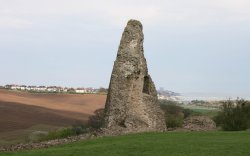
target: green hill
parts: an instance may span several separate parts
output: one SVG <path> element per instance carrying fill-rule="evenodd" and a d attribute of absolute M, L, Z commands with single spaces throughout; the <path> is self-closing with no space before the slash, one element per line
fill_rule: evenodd
<path fill-rule="evenodd" d="M 70 144 L 62 145 L 46 149 L 40 149 L 28 151 L 1 153 L 0 152 L 0 156 L 6 155 L 9 156 L 111 156 L 115 155 L 120 156 L 136 156 L 140 155 L 147 156 L 164 156 L 168 155 L 181 156 L 179 155 L 188 156 L 194 156 L 192 155 L 201 156 L 212 156 L 216 155 L 221 156 L 245 156 L 243 155 L 250 156 L 250 134 L 249 130 L 244 132 L 178 132 L 156 133 L 152 133 L 132 134 L 123 136 L 113 137 L 105 137 L 92 140 L 88 141 L 82 141 Z"/>

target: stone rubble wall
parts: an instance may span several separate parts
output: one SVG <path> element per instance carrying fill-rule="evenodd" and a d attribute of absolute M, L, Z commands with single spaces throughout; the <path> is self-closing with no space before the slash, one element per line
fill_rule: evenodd
<path fill-rule="evenodd" d="M 58 145 L 70 143 L 82 140 L 88 140 L 98 137 L 93 133 L 89 133 L 80 135 L 76 136 L 73 136 L 61 139 L 58 139 L 46 141 L 35 143 L 24 143 L 13 145 L 2 147 L 0 147 L 0 152 L 7 152 L 14 151 L 29 150 L 36 149 L 47 148 Z"/>

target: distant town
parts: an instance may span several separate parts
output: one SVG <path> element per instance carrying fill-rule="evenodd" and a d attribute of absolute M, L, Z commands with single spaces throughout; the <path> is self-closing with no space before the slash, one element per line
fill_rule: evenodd
<path fill-rule="evenodd" d="M 25 91 L 35 93 L 63 93 L 82 94 L 107 94 L 108 90 L 109 89 L 101 87 L 99 88 L 94 88 L 90 87 L 84 88 L 86 87 L 76 88 L 69 87 L 55 86 L 34 86 L 24 85 L 12 84 L 8 84 L 4 86 L 0 86 L 0 88 L 5 89 L 20 91 Z M 171 91 L 165 90 L 162 88 L 161 88 L 157 91 L 158 93 L 158 97 L 159 99 L 175 101 L 179 101 L 181 95 L 178 93 L 173 92 Z"/>
<path fill-rule="evenodd" d="M 44 93 L 68 93 L 85 94 L 93 94 L 102 93 L 106 94 L 107 93 L 107 89 L 101 87 L 97 89 L 98 88 L 90 88 L 92 87 L 86 88 L 72 88 L 57 86 L 30 86 L 14 84 L 8 84 L 4 86 L 0 86 L 2 88 L 12 90 L 24 91 L 33 92 Z"/>

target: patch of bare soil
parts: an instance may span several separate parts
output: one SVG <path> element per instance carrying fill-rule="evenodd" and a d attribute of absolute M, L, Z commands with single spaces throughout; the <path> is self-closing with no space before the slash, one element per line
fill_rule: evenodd
<path fill-rule="evenodd" d="M 42 129 L 45 130 L 49 127 L 65 127 L 77 124 L 83 124 L 87 121 L 89 116 L 93 114 L 96 109 L 103 108 L 105 104 L 106 95 L 89 94 L 57 94 L 31 93 L 15 91 L 0 89 L 0 144 L 8 143 L 9 140 L 14 141 L 18 139 L 26 137 L 30 132 Z"/>

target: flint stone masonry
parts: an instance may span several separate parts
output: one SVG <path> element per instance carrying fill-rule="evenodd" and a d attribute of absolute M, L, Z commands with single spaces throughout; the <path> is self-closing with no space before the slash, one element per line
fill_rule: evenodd
<path fill-rule="evenodd" d="M 166 128 L 164 114 L 159 105 L 156 91 L 155 86 L 148 72 L 147 64 L 144 55 L 143 46 L 143 42 L 144 38 L 142 30 L 143 29 L 142 24 L 138 21 L 134 20 L 130 20 L 127 25 L 122 35 L 116 61 L 115 61 L 111 77 L 108 94 L 105 107 L 105 115 L 104 128 L 113 133 L 126 133 L 148 131 L 164 131 Z"/>
<path fill-rule="evenodd" d="M 42 142 L 34 143 L 27 143 L 12 145 L 7 146 L 5 147 L 1 147 L 0 145 L 0 153 L 3 152 L 17 151 L 26 150 L 38 149 L 47 148 L 58 145 L 66 144 L 82 140 L 90 140 L 95 138 L 102 137 L 97 135 L 98 132 L 94 132 L 92 133 L 88 133 L 76 136 L 73 136 L 65 138 L 52 140 Z"/>
<path fill-rule="evenodd" d="M 208 117 L 204 116 L 194 116 L 190 117 L 184 120 L 183 127 L 183 129 L 191 131 L 211 131 L 216 130 L 216 124 L 213 120 Z"/>

